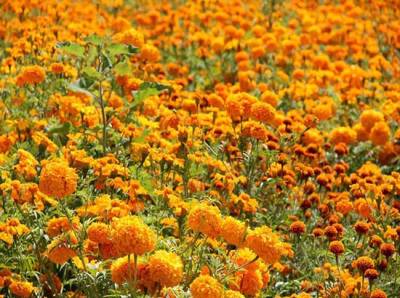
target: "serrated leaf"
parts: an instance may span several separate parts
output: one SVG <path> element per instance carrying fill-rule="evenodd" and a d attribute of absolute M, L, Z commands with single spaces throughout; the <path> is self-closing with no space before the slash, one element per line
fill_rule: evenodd
<path fill-rule="evenodd" d="M 97 79 L 97 80 L 101 79 L 101 74 L 93 67 L 85 67 L 82 71 L 83 74 L 90 78 Z"/>
<path fill-rule="evenodd" d="M 72 127 L 70 122 L 65 122 L 65 123 L 52 126 L 51 126 L 46 129 L 49 134 L 54 134 L 67 135 L 70 131 L 71 127 Z"/>
<path fill-rule="evenodd" d="M 111 45 L 107 47 L 107 51 L 109 52 L 111 56 L 122 55 L 129 55 L 130 53 L 128 46 L 123 44 L 111 44 Z"/>
<path fill-rule="evenodd" d="M 131 73 L 131 69 L 129 63 L 127 61 L 123 61 L 114 66 L 114 69 L 116 74 L 121 76 L 130 74 Z"/>
<path fill-rule="evenodd" d="M 155 89 L 159 91 L 165 90 L 172 91 L 172 87 L 170 86 L 155 82 L 145 82 L 140 85 L 139 90 L 143 90 L 151 88 L 151 89 Z"/>
<path fill-rule="evenodd" d="M 85 94 L 92 98 L 94 97 L 92 93 L 85 89 L 80 86 L 80 80 L 79 80 L 76 82 L 72 83 L 68 85 L 68 89 L 74 92 L 81 93 Z"/>
<path fill-rule="evenodd" d="M 62 49 L 63 52 L 67 54 L 76 56 L 82 58 L 84 57 L 85 49 L 83 46 L 77 44 L 71 43 L 61 43 L 57 45 L 59 46 L 58 47 Z"/>
<path fill-rule="evenodd" d="M 93 44 L 97 46 L 101 45 L 103 43 L 103 39 L 99 36 L 95 34 L 91 35 L 90 35 L 85 38 L 85 41 Z"/>

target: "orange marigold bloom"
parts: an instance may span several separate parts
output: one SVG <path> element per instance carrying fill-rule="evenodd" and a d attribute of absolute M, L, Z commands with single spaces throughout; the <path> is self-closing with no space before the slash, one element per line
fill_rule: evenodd
<path fill-rule="evenodd" d="M 152 63 L 158 62 L 160 59 L 160 54 L 158 49 L 154 46 L 150 44 L 146 44 L 141 48 L 140 53 L 140 55 L 141 59 Z"/>
<path fill-rule="evenodd" d="M 355 229 L 358 234 L 367 234 L 369 230 L 370 226 L 367 222 L 361 221 L 357 221 L 355 225 L 354 226 Z"/>
<path fill-rule="evenodd" d="M 251 249 L 268 264 L 273 264 L 279 261 L 282 256 L 288 254 L 287 247 L 285 247 L 284 243 L 280 241 L 279 237 L 267 226 L 262 226 L 248 232 L 246 239 L 246 245 Z"/>
<path fill-rule="evenodd" d="M 194 231 L 200 232 L 212 238 L 215 238 L 220 235 L 222 223 L 222 219 L 219 208 L 214 206 L 211 206 L 205 203 L 200 203 L 193 207 L 190 211 L 188 217 L 188 224 L 190 228 Z"/>
<path fill-rule="evenodd" d="M 226 101 L 225 103 L 225 107 L 229 115 L 232 119 L 237 120 L 243 115 L 243 108 L 242 106 L 236 97 L 232 96 L 229 96 Z"/>
<path fill-rule="evenodd" d="M 348 127 L 338 127 L 334 129 L 333 129 L 330 134 L 330 141 L 334 144 L 343 143 L 348 144 L 346 145 L 351 144 L 355 142 L 357 138 L 357 134 L 356 133 L 352 128 Z"/>
<path fill-rule="evenodd" d="M 244 240 L 246 229 L 246 225 L 242 222 L 230 216 L 227 216 L 223 221 L 221 232 L 221 236 L 225 239 L 225 241 L 231 244 L 238 246 L 240 246 Z"/>
<path fill-rule="evenodd" d="M 75 251 L 71 248 L 66 246 L 57 246 L 53 248 L 52 248 L 48 251 L 47 256 L 51 262 L 62 265 L 70 259 L 76 256 L 77 255 Z"/>
<path fill-rule="evenodd" d="M 150 276 L 153 281 L 158 283 L 162 286 L 171 287 L 178 285 L 182 281 L 183 275 L 183 264 L 180 257 L 177 255 L 163 250 L 159 250 L 154 253 L 149 259 L 148 266 Z"/>
<path fill-rule="evenodd" d="M 88 227 L 87 231 L 88 237 L 91 241 L 101 244 L 106 244 L 111 242 L 111 230 L 109 226 L 107 224 L 103 223 L 93 223 Z"/>
<path fill-rule="evenodd" d="M 365 272 L 365 277 L 369 279 L 370 280 L 375 280 L 379 275 L 378 271 L 374 269 L 367 269 Z"/>
<path fill-rule="evenodd" d="M 16 78 L 16 82 L 17 86 L 21 87 L 28 84 L 37 84 L 42 82 L 45 78 L 45 72 L 42 67 L 38 66 L 34 65 L 36 66 L 28 66 L 23 69 L 20 75 Z"/>
<path fill-rule="evenodd" d="M 150 229 L 139 217 L 135 216 L 126 216 L 120 218 L 114 219 L 112 223 L 112 240 L 118 251 L 121 256 L 131 254 L 141 255 L 148 252 L 152 251 L 154 249 L 156 241 L 156 236 L 155 232 Z"/>
<path fill-rule="evenodd" d="M 256 120 L 267 123 L 271 123 L 273 120 L 275 116 L 275 110 L 269 103 L 261 102 L 255 102 L 251 107 L 251 117 Z"/>
<path fill-rule="evenodd" d="M 71 220 L 66 217 L 62 217 L 58 218 L 53 218 L 48 221 L 47 226 L 47 233 L 50 237 L 54 237 L 65 232 L 69 231 L 73 229 L 77 229 L 79 225 L 79 218 L 75 217 Z"/>
<path fill-rule="evenodd" d="M 384 116 L 381 112 L 373 110 L 365 110 L 367 111 L 363 111 L 360 117 L 360 121 L 363 127 L 368 131 L 370 131 L 375 124 L 379 122 L 384 122 Z"/>
<path fill-rule="evenodd" d="M 329 250 L 336 255 L 338 255 L 342 254 L 345 250 L 343 243 L 340 241 L 331 241 L 329 245 Z"/>
<path fill-rule="evenodd" d="M 208 275 L 202 275 L 198 277 L 191 283 L 190 288 L 191 293 L 193 297 L 194 298 L 220 298 L 224 297 L 224 291 L 223 287 L 217 280 L 212 277 Z"/>
<path fill-rule="evenodd" d="M 77 184 L 78 177 L 74 169 L 69 167 L 65 162 L 55 161 L 51 161 L 46 164 L 42 170 L 40 177 L 39 186 L 40 191 L 49 196 L 53 196 L 59 199 L 69 195 L 75 192 Z"/>
<path fill-rule="evenodd" d="M 306 229 L 306 225 L 301 221 L 294 221 L 290 226 L 290 231 L 295 234 L 300 234 L 304 233 Z"/>
<path fill-rule="evenodd" d="M 127 44 L 140 48 L 144 45 L 144 35 L 140 32 L 132 28 L 128 30 L 118 33 L 113 36 L 113 40 L 114 42 Z"/>
<path fill-rule="evenodd" d="M 359 257 L 354 263 L 354 266 L 359 270 L 364 273 L 367 269 L 373 269 L 374 267 L 374 261 L 370 258 L 366 256 L 361 256 L 363 257 Z"/>
<path fill-rule="evenodd" d="M 383 243 L 382 245 L 381 243 L 380 249 L 381 253 L 388 258 L 394 254 L 396 249 L 395 250 L 395 246 L 391 243 Z"/>
<path fill-rule="evenodd" d="M 370 138 L 373 144 L 378 146 L 379 145 L 383 145 L 389 141 L 390 135 L 390 129 L 389 125 L 385 122 L 377 122 L 372 128 L 370 134 Z"/>
<path fill-rule="evenodd" d="M 245 270 L 247 271 L 237 272 L 237 273 L 234 279 L 235 280 L 230 286 L 232 289 L 240 291 L 242 294 L 251 296 L 255 296 L 259 293 L 263 286 L 263 277 L 260 271 L 261 270 Z"/>
<path fill-rule="evenodd" d="M 18 297 L 25 298 L 31 297 L 31 296 L 35 289 L 31 283 L 30 282 L 16 281 L 12 281 L 9 287 L 10 290 L 12 294 Z"/>
<path fill-rule="evenodd" d="M 383 290 L 379 289 L 376 289 L 371 292 L 370 298 L 387 298 L 387 296 L 385 292 Z"/>

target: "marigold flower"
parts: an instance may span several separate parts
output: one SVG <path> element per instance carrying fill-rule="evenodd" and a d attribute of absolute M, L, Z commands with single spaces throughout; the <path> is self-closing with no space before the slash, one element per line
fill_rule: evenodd
<path fill-rule="evenodd" d="M 148 264 L 148 268 L 150 276 L 153 281 L 158 283 L 162 286 L 171 287 L 178 285 L 182 281 L 183 275 L 183 265 L 181 259 L 178 255 L 163 250 L 159 250 L 154 253 L 149 259 Z"/>
<path fill-rule="evenodd" d="M 333 144 L 344 143 L 348 145 L 353 143 L 355 142 L 357 138 L 357 134 L 356 133 L 352 128 L 348 127 L 338 127 L 334 129 L 333 129 L 330 134 L 330 140 Z"/>
<path fill-rule="evenodd" d="M 246 228 L 245 224 L 238 220 L 230 216 L 229 216 L 224 219 L 222 224 L 221 235 L 225 240 L 227 243 L 235 245 L 239 247 L 242 243 L 244 240 L 246 229 Z"/>
<path fill-rule="evenodd" d="M 12 294 L 18 297 L 25 298 L 31 297 L 31 296 L 35 289 L 31 283 L 30 282 L 16 281 L 12 281 L 9 287 L 10 290 Z"/>
<path fill-rule="evenodd" d="M 111 230 L 109 226 L 103 223 L 93 223 L 88 227 L 87 231 L 88 237 L 91 241 L 101 244 L 106 244 L 111 242 Z"/>
<path fill-rule="evenodd" d="M 385 292 L 383 290 L 379 289 L 376 289 L 371 292 L 370 298 L 387 298 L 387 296 Z"/>
<path fill-rule="evenodd" d="M 156 236 L 155 232 L 150 229 L 139 217 L 135 216 L 124 216 L 126 217 L 117 218 L 113 220 L 111 224 L 112 228 L 112 241 L 120 255 L 122 256 L 130 254 L 141 255 L 148 252 L 152 251 L 154 249 L 156 241 Z"/>
<path fill-rule="evenodd" d="M 283 255 L 287 255 L 288 251 L 285 249 L 285 245 L 281 242 L 279 238 L 269 227 L 263 226 L 249 231 L 246 240 L 246 245 L 251 249 L 259 256 L 268 264 L 273 264 L 279 261 L 279 260 Z"/>
<path fill-rule="evenodd" d="M 42 67 L 38 66 L 34 65 L 36 66 L 28 66 L 24 68 L 23 69 L 20 75 L 16 78 L 16 82 L 17 86 L 21 87 L 28 84 L 37 84 L 42 82 L 45 78 L 45 72 Z"/>
<path fill-rule="evenodd" d="M 368 278 L 370 280 L 375 280 L 379 275 L 378 271 L 374 269 L 367 269 L 364 274 L 366 278 Z"/>
<path fill-rule="evenodd" d="M 275 116 L 275 109 L 268 103 L 259 101 L 259 102 L 254 103 L 251 107 L 251 111 L 250 112 L 253 119 L 266 123 L 271 123 L 273 120 Z"/>
<path fill-rule="evenodd" d="M 355 267 L 363 273 L 368 269 L 373 269 L 374 267 L 374 261 L 370 258 L 366 256 L 362 256 L 357 259 L 354 262 Z"/>
<path fill-rule="evenodd" d="M 69 231 L 73 229 L 77 229 L 79 225 L 79 217 L 74 217 L 71 221 L 69 218 L 65 217 L 61 217 L 57 218 L 53 218 L 48 221 L 47 226 L 47 233 L 50 237 L 54 237 L 64 232 L 65 232 Z"/>
<path fill-rule="evenodd" d="M 224 291 L 223 287 L 217 280 L 212 277 L 208 275 L 202 275 L 198 277 L 191 283 L 190 288 L 191 293 L 193 297 L 194 298 L 220 298 L 224 297 Z"/>
<path fill-rule="evenodd" d="M 368 131 L 370 131 L 375 124 L 379 122 L 384 122 L 384 116 L 381 112 L 374 110 L 365 110 L 367 111 L 363 111 L 360 117 L 360 121 L 363 127 Z"/>
<path fill-rule="evenodd" d="M 391 243 L 384 243 L 380 245 L 380 250 L 382 254 L 388 258 L 392 256 L 395 252 L 396 251 L 395 246 Z"/>
<path fill-rule="evenodd" d="M 134 46 L 140 48 L 144 45 L 144 35 L 140 32 L 135 29 L 132 28 L 125 31 L 118 33 L 113 36 L 113 41 L 118 43 L 122 43 Z"/>
<path fill-rule="evenodd" d="M 220 235 L 222 223 L 222 219 L 219 208 L 214 206 L 211 206 L 205 203 L 200 203 L 193 207 L 190 211 L 188 217 L 188 224 L 190 228 L 194 231 L 203 233 L 212 238 L 215 238 Z"/>
<path fill-rule="evenodd" d="M 290 226 L 290 231 L 295 234 L 302 234 L 304 233 L 306 229 L 306 225 L 301 221 L 294 221 Z"/>
<path fill-rule="evenodd" d="M 40 177 L 39 186 L 40 191 L 49 196 L 53 196 L 60 199 L 71 194 L 75 192 L 77 184 L 78 177 L 74 169 L 69 167 L 65 162 L 55 161 L 51 161 L 43 167 Z"/>
<path fill-rule="evenodd" d="M 383 145 L 389 141 L 390 135 L 390 128 L 386 122 L 377 122 L 372 128 L 370 134 L 370 138 L 373 144 L 378 146 L 379 145 Z"/>
<path fill-rule="evenodd" d="M 244 296 L 238 291 L 231 290 L 227 290 L 226 292 L 225 290 L 224 298 L 243 298 L 246 296 Z"/>
<path fill-rule="evenodd" d="M 329 245 L 329 250 L 336 255 L 338 255 L 342 254 L 345 250 L 343 243 L 340 241 L 331 241 Z"/>

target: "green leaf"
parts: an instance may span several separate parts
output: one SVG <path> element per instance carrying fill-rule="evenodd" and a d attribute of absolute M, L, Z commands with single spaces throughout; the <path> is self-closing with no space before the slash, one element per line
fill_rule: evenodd
<path fill-rule="evenodd" d="M 80 80 L 79 80 L 76 82 L 72 83 L 68 85 L 68 89 L 72 91 L 73 92 L 82 93 L 87 95 L 92 98 L 94 97 L 92 93 L 85 89 L 80 86 Z"/>
<path fill-rule="evenodd" d="M 114 66 L 114 69 L 117 75 L 121 75 L 121 76 L 130 74 L 131 73 L 131 69 L 129 63 L 127 61 L 123 61 Z"/>
<path fill-rule="evenodd" d="M 98 46 L 102 45 L 103 41 L 103 39 L 99 36 L 95 34 L 91 35 L 90 35 L 85 38 L 85 41 L 89 43 L 91 43 L 97 46 Z"/>
<path fill-rule="evenodd" d="M 109 52 L 111 56 L 122 55 L 129 55 L 130 53 L 128 46 L 123 44 L 111 44 L 111 45 L 107 47 L 107 51 Z"/>
<path fill-rule="evenodd" d="M 46 129 L 49 134 L 57 134 L 64 135 L 64 136 L 68 134 L 69 133 L 72 126 L 70 122 L 66 122 L 62 124 L 58 124 L 56 125 L 50 126 Z"/>
<path fill-rule="evenodd" d="M 150 88 L 155 89 L 159 91 L 165 90 L 172 91 L 172 87 L 170 86 L 155 82 L 145 82 L 140 85 L 139 90 L 144 90 Z"/>
<path fill-rule="evenodd" d="M 141 135 L 142 136 L 137 137 L 132 140 L 133 143 L 145 143 L 145 141 L 146 137 L 150 134 L 150 130 L 148 129 L 144 129 Z"/>
<path fill-rule="evenodd" d="M 97 80 L 101 79 L 101 74 L 93 67 L 85 67 L 82 71 L 84 75 L 85 75 L 90 78 L 97 79 Z"/>
<path fill-rule="evenodd" d="M 83 46 L 73 43 L 61 43 L 57 45 L 57 47 L 62 49 L 64 53 L 82 58 L 84 57 L 85 49 Z"/>
<path fill-rule="evenodd" d="M 172 91 L 172 87 L 158 83 L 154 82 L 145 82 L 140 85 L 139 89 L 134 95 L 135 99 L 133 103 L 131 105 L 131 109 L 134 109 L 142 103 L 147 97 L 157 95 L 162 91 L 167 89 L 170 93 Z"/>

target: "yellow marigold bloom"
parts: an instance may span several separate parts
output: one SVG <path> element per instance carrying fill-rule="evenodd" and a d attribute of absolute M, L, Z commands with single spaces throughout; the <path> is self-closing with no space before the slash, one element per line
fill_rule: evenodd
<path fill-rule="evenodd" d="M 111 280 L 115 283 L 120 285 L 131 280 L 133 280 L 134 272 L 133 273 L 134 267 L 134 260 L 132 257 L 131 259 L 128 266 L 128 257 L 126 256 L 117 259 L 113 261 L 110 268 L 111 274 Z M 138 263 L 138 267 L 142 265 L 143 264 L 141 260 L 139 258 Z"/>
<path fill-rule="evenodd" d="M 351 144 L 355 142 L 357 138 L 357 134 L 356 133 L 352 128 L 348 127 L 338 127 L 334 129 L 333 129 L 330 134 L 330 139 L 331 143 L 335 144 L 335 145 L 339 143 Z"/>
<path fill-rule="evenodd" d="M 219 208 L 214 206 L 211 206 L 205 203 L 201 203 L 194 206 L 190 211 L 188 217 L 188 224 L 190 228 L 194 231 L 203 233 L 210 237 L 215 238 L 220 235 L 222 223 L 222 219 Z"/>
<path fill-rule="evenodd" d="M 263 261 L 259 260 L 254 261 L 257 256 L 253 251 L 248 248 L 242 248 L 235 251 L 232 251 L 232 258 L 231 256 L 232 261 L 240 267 L 244 266 L 243 268 L 247 270 L 256 270 L 260 268 L 262 262 Z"/>
<path fill-rule="evenodd" d="M 146 44 L 141 48 L 140 52 L 140 56 L 142 60 L 153 63 L 158 62 L 160 59 L 160 54 L 158 49 L 154 46 L 150 44 Z"/>
<path fill-rule="evenodd" d="M 370 134 L 370 138 L 373 144 L 378 146 L 379 145 L 383 145 L 389 141 L 390 135 L 390 129 L 387 123 L 385 122 L 377 122 L 372 128 Z"/>
<path fill-rule="evenodd" d="M 75 192 L 77 184 L 78 177 L 74 169 L 69 167 L 66 162 L 56 161 L 51 161 L 46 164 L 42 170 L 40 177 L 39 186 L 40 191 L 49 196 L 53 196 L 59 199 L 69 195 Z"/>
<path fill-rule="evenodd" d="M 93 223 L 88 227 L 87 232 L 89 240 L 101 244 L 106 244 L 111 242 L 111 230 L 109 226 L 103 223 Z"/>
<path fill-rule="evenodd" d="M 114 42 L 127 44 L 140 48 L 144 45 L 144 35 L 140 32 L 133 28 L 128 30 L 118 33 L 113 36 L 113 40 Z"/>
<path fill-rule="evenodd" d="M 125 216 L 125 217 L 114 219 L 112 223 L 112 240 L 118 251 L 121 256 L 130 254 L 141 255 L 148 252 L 152 251 L 154 249 L 156 242 L 156 236 L 155 232 L 150 229 L 139 217 L 135 216 Z"/>
<path fill-rule="evenodd" d="M 364 110 L 360 117 L 360 121 L 363 127 L 368 131 L 370 131 L 375 124 L 379 122 L 384 122 L 384 116 L 381 112 L 373 110 L 366 110 L 365 112 Z"/>
<path fill-rule="evenodd" d="M 223 221 L 221 232 L 221 236 L 225 239 L 225 241 L 231 244 L 238 246 L 240 246 L 244 240 L 246 229 L 246 227 L 244 223 L 230 216 L 227 216 Z"/>
<path fill-rule="evenodd" d="M 263 92 L 260 98 L 262 102 L 268 103 L 269 104 L 274 107 L 276 107 L 278 102 L 278 94 L 277 96 L 274 92 L 267 90 Z"/>
<path fill-rule="evenodd" d="M 287 248 L 284 243 L 280 241 L 279 237 L 267 226 L 262 226 L 248 232 L 246 239 L 246 245 L 251 249 L 268 264 L 273 264 L 279 261 L 282 256 L 288 254 Z"/>
<path fill-rule="evenodd" d="M 256 120 L 266 123 L 271 123 L 273 120 L 275 116 L 275 110 L 269 103 L 263 102 L 255 102 L 251 107 L 251 117 Z"/>
<path fill-rule="evenodd" d="M 240 292 L 232 290 L 227 290 L 226 292 L 225 290 L 224 298 L 243 298 L 246 296 L 243 296 Z"/>
<path fill-rule="evenodd" d="M 61 217 L 59 218 L 54 218 L 50 219 L 47 223 L 47 233 L 50 237 L 54 237 L 63 233 L 69 231 L 73 229 L 77 229 L 79 225 L 79 218 L 75 217 L 71 220 L 70 220 L 66 217 Z"/>
<path fill-rule="evenodd" d="M 9 287 L 10 290 L 12 294 L 18 297 L 25 298 L 31 297 L 31 296 L 35 289 L 31 283 L 30 282 L 16 281 L 12 281 Z"/>
<path fill-rule="evenodd" d="M 194 298 L 220 298 L 224 297 L 224 291 L 223 287 L 217 280 L 212 277 L 208 275 L 201 275 L 194 280 L 190 286 L 190 290 L 193 297 Z"/>
<path fill-rule="evenodd" d="M 28 84 L 37 84 L 42 82 L 45 78 L 45 72 L 42 67 L 38 66 L 34 65 L 36 66 L 28 66 L 24 68 L 23 69 L 20 75 L 16 78 L 16 82 L 17 86 L 21 87 Z"/>
<path fill-rule="evenodd" d="M 183 264 L 180 257 L 177 255 L 163 250 L 159 250 L 154 253 L 149 259 L 148 266 L 149 273 L 153 281 L 158 283 L 162 286 L 168 287 L 172 287 L 178 285 L 182 281 L 183 275 Z"/>

